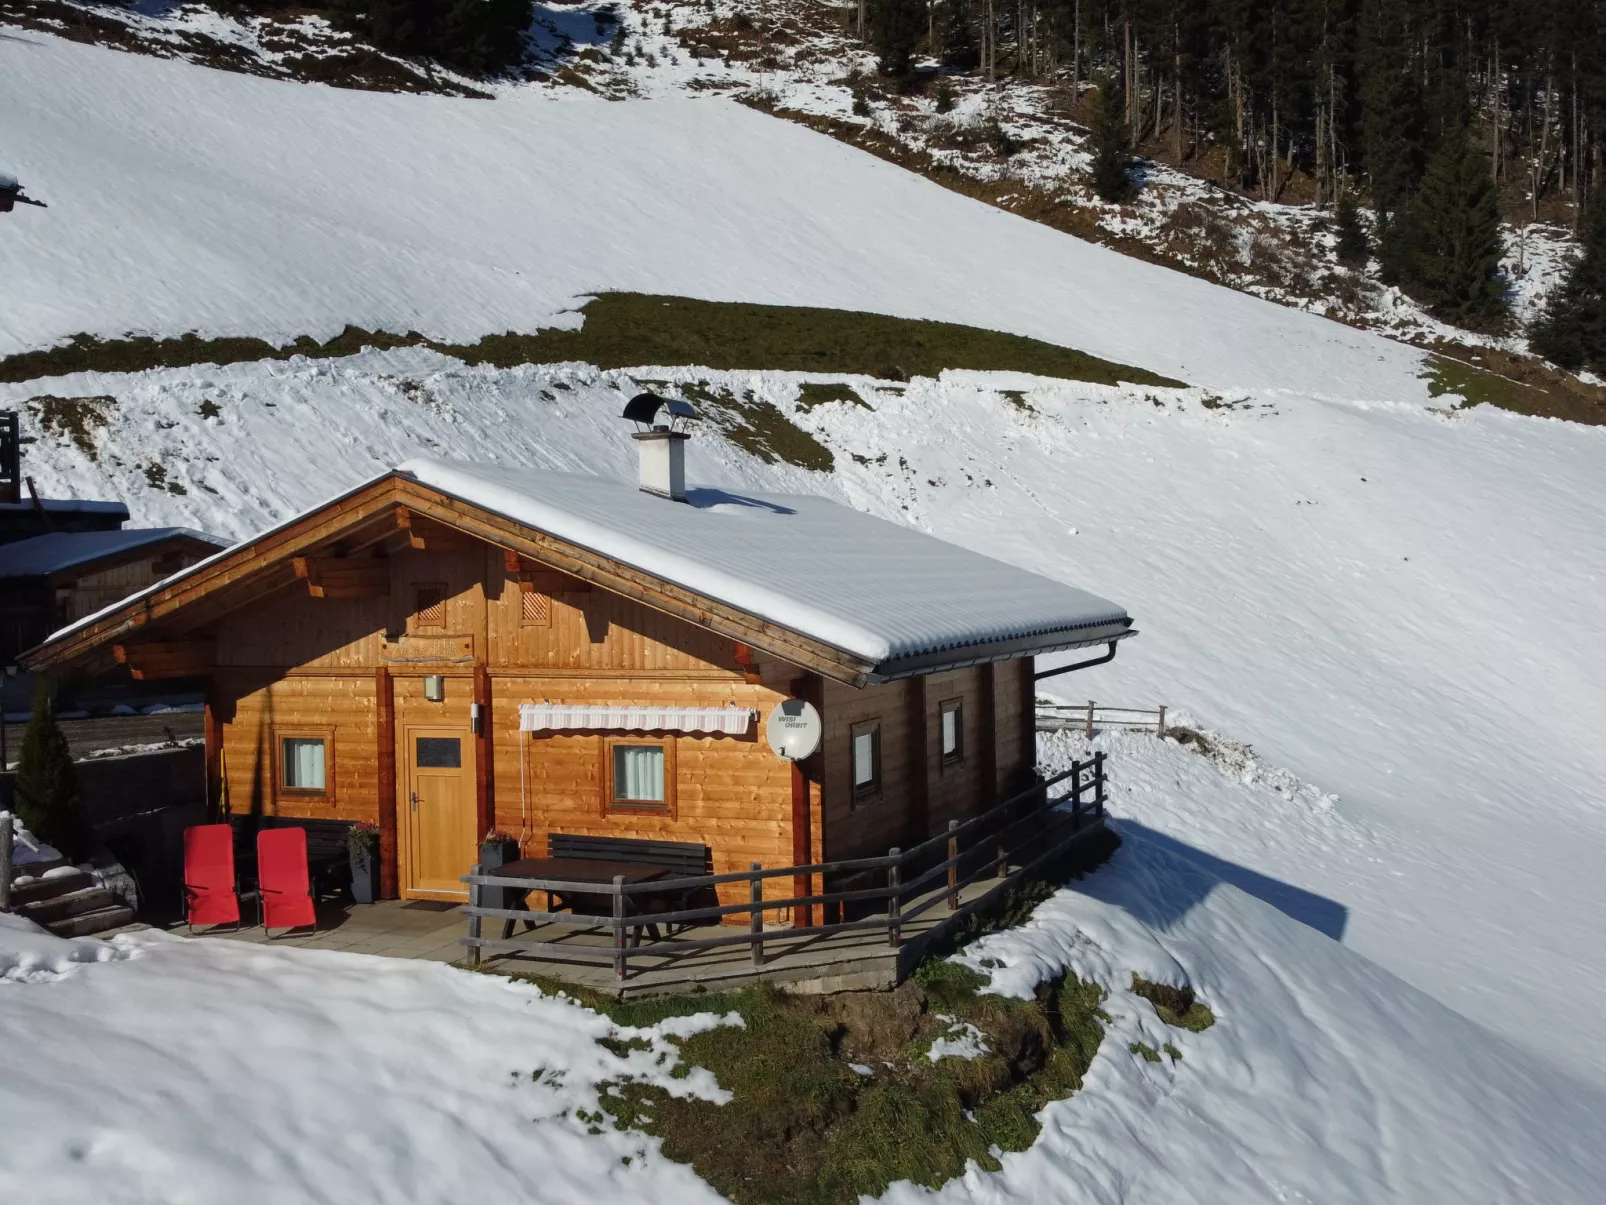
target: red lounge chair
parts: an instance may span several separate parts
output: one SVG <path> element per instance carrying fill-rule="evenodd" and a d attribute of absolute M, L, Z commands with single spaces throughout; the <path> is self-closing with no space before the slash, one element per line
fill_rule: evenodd
<path fill-rule="evenodd" d="M 259 907 L 264 930 L 280 927 L 287 930 L 303 926 L 316 927 L 315 907 L 310 884 L 306 831 L 299 827 L 262 829 L 257 836 Z"/>
<path fill-rule="evenodd" d="M 238 928 L 241 919 L 233 855 L 234 832 L 229 823 L 187 827 L 183 835 L 184 857 L 184 898 L 187 924 L 192 928 L 197 925 L 215 926 L 233 924 Z"/>

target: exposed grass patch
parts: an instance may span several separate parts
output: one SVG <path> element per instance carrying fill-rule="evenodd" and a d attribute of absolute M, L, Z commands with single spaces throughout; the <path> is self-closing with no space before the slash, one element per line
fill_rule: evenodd
<path fill-rule="evenodd" d="M 766 463 L 781 461 L 814 471 L 829 472 L 834 468 L 834 456 L 830 449 L 795 424 L 772 403 L 755 399 L 751 394 L 710 387 L 706 381 L 680 385 L 679 391 L 698 404 L 699 416 L 719 427 L 728 440 Z"/>
<path fill-rule="evenodd" d="M 1128 1048 L 1130 1052 L 1141 1057 L 1146 1061 L 1152 1063 L 1160 1062 L 1160 1053 L 1146 1043 L 1140 1041 L 1131 1043 Z"/>
<path fill-rule="evenodd" d="M 1197 999 L 1192 988 L 1151 982 L 1133 974 L 1132 991 L 1152 1004 L 1159 1018 L 1169 1025 L 1197 1033 L 1209 1028 L 1215 1021 L 1212 1011 Z"/>
<path fill-rule="evenodd" d="M 155 462 L 151 462 L 139 466 L 143 472 L 149 485 L 154 489 L 163 490 L 174 495 L 186 495 L 188 491 L 182 484 L 176 481 L 169 480 L 165 466 Z"/>
<path fill-rule="evenodd" d="M 48 433 L 68 437 L 91 461 L 98 460 L 98 435 L 109 426 L 117 401 L 109 395 L 66 397 L 42 395 L 27 400 L 26 405 L 34 414 L 41 427 Z"/>
<path fill-rule="evenodd" d="M 624 293 L 598 295 L 584 307 L 585 323 L 579 331 L 548 329 L 529 334 L 510 332 L 463 345 L 433 341 L 416 332 L 400 335 L 349 327 L 323 344 L 306 336 L 279 348 L 256 338 L 203 339 L 193 333 L 170 339 L 140 337 L 105 341 L 81 334 L 53 348 L 0 358 L 0 382 L 13 382 L 84 371 L 119 372 L 307 356 L 320 359 L 353 354 L 365 347 L 426 346 L 469 363 L 509 367 L 525 363 L 584 362 L 608 369 L 650 364 L 701 366 L 721 370 L 768 370 L 860 374 L 885 379 L 939 375 L 944 369 L 1003 370 L 1110 385 L 1120 382 L 1178 388 L 1183 383 L 1040 341 L 967 326 L 818 308 L 752 305 Z"/>
<path fill-rule="evenodd" d="M 1587 385 L 1568 375 L 1551 370 L 1533 358 L 1517 356 L 1494 349 L 1457 350 L 1452 354 L 1430 354 L 1421 376 L 1427 381 L 1430 396 L 1459 395 L 1467 407 L 1485 403 L 1521 414 L 1562 419 L 1592 425 L 1606 425 L 1606 390 Z M 1470 363 L 1467 357 L 1476 355 L 1486 366 Z"/>
<path fill-rule="evenodd" d="M 1000 395 L 1006 403 L 1018 411 L 1025 414 L 1037 414 L 1038 410 L 1026 400 L 1025 392 L 1020 390 L 1001 390 Z"/>
<path fill-rule="evenodd" d="M 843 402 L 855 405 L 868 410 L 873 410 L 872 406 L 861 397 L 853 387 L 843 382 L 818 383 L 808 382 L 801 386 L 798 407 L 801 411 L 807 412 L 820 405 L 835 402 Z"/>
<path fill-rule="evenodd" d="M 1044 1105 L 1078 1090 L 1104 1033 L 1098 1017 L 1101 989 L 1070 978 L 1045 983 L 1031 1002 L 977 994 L 983 978 L 955 964 L 932 961 L 896 991 L 791 997 L 764 985 L 721 997 L 609 1006 L 609 1014 L 638 1025 L 666 1009 L 696 1011 L 733 1005 L 746 1025 L 702 1033 L 680 1042 L 684 1063 L 708 1068 L 735 1097 L 725 1105 L 674 1098 L 659 1088 L 626 1082 L 602 1101 L 618 1125 L 661 1137 L 666 1156 L 692 1165 L 699 1175 L 740 1205 L 846 1205 L 904 1178 L 933 1188 L 960 1174 L 970 1159 L 993 1171 L 999 1167 L 995 1152 L 1026 1150 L 1040 1130 L 1035 1115 Z M 978 1058 L 930 1060 L 925 1051 L 959 1021 L 980 1029 L 990 1050 Z M 869 1077 L 852 1070 L 854 1062 L 874 1069 Z"/>

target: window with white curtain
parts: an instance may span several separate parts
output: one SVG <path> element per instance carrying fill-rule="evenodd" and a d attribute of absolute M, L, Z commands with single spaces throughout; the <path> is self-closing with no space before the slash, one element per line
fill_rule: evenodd
<path fill-rule="evenodd" d="M 878 721 L 854 725 L 851 735 L 853 787 L 855 797 L 874 794 L 880 787 L 880 730 Z"/>
<path fill-rule="evenodd" d="M 284 788 L 290 790 L 322 792 L 326 790 L 326 753 L 325 740 L 318 738 L 288 737 L 282 740 L 282 776 Z"/>
<path fill-rule="evenodd" d="M 963 761 L 963 735 L 962 704 L 961 700 L 949 700 L 940 704 L 941 732 L 941 761 L 946 765 Z"/>
<path fill-rule="evenodd" d="M 613 750 L 613 797 L 616 802 L 663 805 L 666 801 L 665 782 L 665 751 L 661 745 L 637 745 L 617 744 Z"/>

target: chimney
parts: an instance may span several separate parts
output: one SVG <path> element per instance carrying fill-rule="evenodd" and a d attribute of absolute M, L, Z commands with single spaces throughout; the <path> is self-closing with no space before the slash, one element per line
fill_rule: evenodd
<path fill-rule="evenodd" d="M 19 415 L 13 411 L 0 412 L 0 503 L 16 503 L 21 501 L 21 472 L 20 459 L 21 449 L 19 423 Z"/>
<path fill-rule="evenodd" d="M 685 444 L 690 438 L 690 433 L 682 429 L 684 422 L 696 416 L 692 407 L 683 400 L 663 398 L 651 393 L 643 393 L 631 399 L 622 416 L 637 423 L 639 429 L 631 436 L 637 442 L 639 461 L 639 489 L 678 502 L 686 501 L 684 459 Z M 656 422 L 661 411 L 668 416 L 668 422 Z"/>

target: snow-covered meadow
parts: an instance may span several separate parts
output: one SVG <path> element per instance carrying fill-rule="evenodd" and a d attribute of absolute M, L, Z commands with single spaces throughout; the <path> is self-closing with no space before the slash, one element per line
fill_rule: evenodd
<path fill-rule="evenodd" d="M 23 408 L 27 466 L 44 494 L 126 498 L 139 524 L 180 524 L 242 538 L 415 454 L 631 476 L 633 454 L 617 411 L 635 388 L 705 385 L 770 403 L 833 451 L 831 474 L 756 459 L 704 423 L 688 457 L 697 484 L 820 493 L 1090 589 L 1130 608 L 1142 633 L 1111 665 L 1044 686 L 1129 706 L 1167 703 L 1197 725 L 1253 743 L 1236 776 L 1175 745 L 1115 746 L 1114 787 L 1131 843 L 1110 869 L 1045 907 L 1030 941 L 999 957 L 1120 973 L 1164 950 L 1219 1010 L 1215 1029 L 1179 1039 L 1183 1063 L 1127 1069 L 1123 1012 L 1087 1093 L 1050 1113 L 1089 1121 L 1083 1139 L 1054 1137 L 951 1193 L 1121 1200 L 1134 1184 L 1150 1199 L 1588 1200 L 1604 1176 L 1585 1125 L 1603 1114 L 1606 1035 L 1588 1010 L 1606 988 L 1603 704 L 1606 431 L 1430 402 L 1415 350 L 1116 255 L 959 197 L 822 137 L 723 101 L 404 97 L 309 88 L 88 48 L 33 33 L 0 38 L 1 163 L 50 207 L 18 209 L 0 227 L 0 356 L 86 332 L 329 337 L 348 323 L 460 339 L 580 320 L 574 306 L 601 289 L 862 309 L 1012 330 L 1181 378 L 1190 389 L 1108 388 L 992 372 L 899 383 L 847 377 L 861 400 L 800 405 L 801 374 L 653 368 L 603 374 L 582 365 L 474 369 L 426 350 L 0 384 L 0 404 Z M 574 1045 L 588 1027 L 529 995 L 439 969 L 374 968 L 142 938 L 123 961 L 39 972 L 0 995 L 5 1073 L 63 1087 L 45 1111 L 0 1094 L 1 1132 L 38 1135 L 0 1158 L 0 1185 L 72 1200 L 142 1200 L 193 1163 L 203 1190 L 281 1176 L 288 1199 L 313 1199 L 338 1163 L 368 1163 L 412 1143 L 461 1172 L 471 1157 L 444 1149 L 454 1107 L 496 1128 L 471 1170 L 491 1194 L 541 1160 L 572 1154 L 613 1195 L 703 1193 L 689 1176 L 554 1120 L 515 1123 L 500 1044 L 520 1052 Z M 408 1088 L 392 1055 L 427 1050 L 444 1017 L 489 1016 L 463 1061 L 420 1064 L 419 1087 L 345 1146 L 327 1123 L 369 1104 L 373 1082 Z M 29 398 L 110 396 L 87 450 L 42 426 Z M 254 1075 L 280 1069 L 269 1132 L 242 1144 Z M 290 1052 L 270 1062 L 226 1045 L 234 1016 Z M 348 1199 L 430 1199 L 432 1181 L 356 1183 Z M 102 1119 L 77 1145 L 44 1140 L 79 1115 Z M 207 1008 L 187 1038 L 185 984 Z M 229 1121 L 186 1147 L 211 1110 Z M 1225 1116 L 1242 1123 L 1240 1146 L 1213 1127 Z M 1189 1197 L 1188 1161 L 1208 1171 Z"/>

